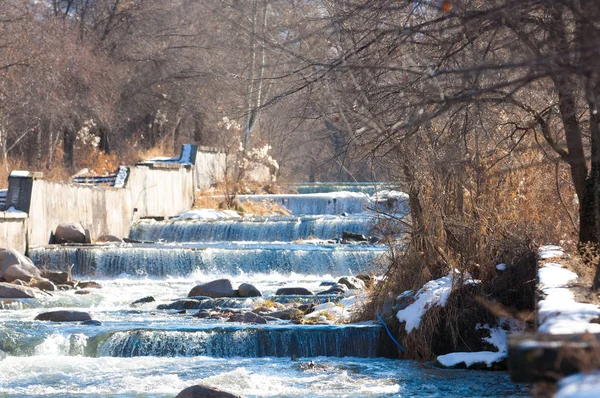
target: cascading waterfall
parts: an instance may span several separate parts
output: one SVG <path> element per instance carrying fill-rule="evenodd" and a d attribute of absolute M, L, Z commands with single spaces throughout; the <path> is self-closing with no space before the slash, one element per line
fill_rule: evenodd
<path fill-rule="evenodd" d="M 385 246 L 347 245 L 315 245 L 237 244 L 236 245 L 192 246 L 185 247 L 156 245 L 125 247 L 67 247 L 41 248 L 30 250 L 30 256 L 37 266 L 45 264 L 52 269 L 64 270 L 69 266 L 74 265 L 72 271 L 75 276 L 113 277 L 125 274 L 132 276 L 185 276 L 196 272 L 237 275 L 241 273 L 267 273 L 275 271 L 281 273 L 291 273 L 345 275 L 349 273 L 359 274 L 376 269 L 379 260 L 387 251 Z"/>
<path fill-rule="evenodd" d="M 231 241 L 289 242 L 306 238 L 329 239 L 341 237 L 344 231 L 369 236 L 377 219 L 371 216 L 310 216 L 298 217 L 274 216 L 224 220 L 182 220 L 166 222 L 147 221 L 141 221 L 134 224 L 130 232 L 130 238 L 143 241 L 186 242 Z"/>
<path fill-rule="evenodd" d="M 355 214 L 365 212 L 371 204 L 369 196 L 362 193 L 356 193 L 345 192 L 341 193 L 317 194 L 295 195 L 286 195 L 282 194 L 278 195 L 240 195 L 236 197 L 242 202 L 247 201 L 261 202 L 264 201 L 270 201 L 283 206 L 295 215 L 330 215 L 346 213 L 347 214 Z"/>
<path fill-rule="evenodd" d="M 313 183 L 295 183 L 287 184 L 287 186 L 295 190 L 300 194 L 326 193 L 335 192 L 340 192 L 344 191 L 349 192 L 360 192 L 368 195 L 372 195 L 379 190 L 386 189 L 392 189 L 396 187 L 396 184 L 388 183 L 369 182 L 367 183 L 345 182 L 315 182 Z"/>
<path fill-rule="evenodd" d="M 313 326 L 309 328 L 303 327 L 223 327 L 199 331 L 171 331 L 142 330 L 115 332 L 98 347 L 98 356 L 117 356 L 121 357 L 144 356 L 200 356 L 223 357 L 289 357 L 293 355 L 299 357 L 326 356 L 343 357 L 347 356 L 360 357 L 376 357 L 378 345 L 374 344 L 380 337 L 381 327 L 376 325 L 369 326 Z"/>
<path fill-rule="evenodd" d="M 488 371 L 471 374 L 446 370 L 441 375 L 411 361 L 393 361 L 381 358 L 383 330 L 377 323 L 329 325 L 326 314 L 288 321 L 271 318 L 261 326 L 227 321 L 230 315 L 266 307 L 291 310 L 321 304 L 338 310 L 361 300 L 350 293 L 335 295 L 274 296 L 280 287 L 302 287 L 316 293 L 326 290 L 342 276 L 366 273 L 381 275 L 389 251 L 385 245 L 326 243 L 346 232 L 375 236 L 388 236 L 378 219 L 378 209 L 390 213 L 391 231 L 402 233 L 398 219 L 407 212 L 405 196 L 397 193 L 379 195 L 389 184 L 334 184 L 297 185 L 298 192 L 322 192 L 308 195 L 240 195 L 240 201 L 272 200 L 288 208 L 295 216 L 249 217 L 214 220 L 140 221 L 132 227 L 130 238 L 143 241 L 161 241 L 157 243 L 53 246 L 30 249 L 28 254 L 40 269 L 71 270 L 76 279 L 100 279 L 101 289 L 85 288 L 86 292 L 55 291 L 38 299 L 0 300 L 0 397 L 34 397 L 51 396 L 87 398 L 102 396 L 137 397 L 173 397 L 186 386 L 203 383 L 246 396 L 264 396 L 266 392 L 279 396 L 414 396 L 449 395 L 465 396 L 520 395 L 524 391 Z M 234 288 L 245 282 L 254 285 L 264 297 L 187 298 L 192 286 L 219 278 L 229 278 Z M 96 324 L 42 322 L 34 320 L 39 313 L 59 309 L 89 311 Z M 351 192 L 335 192 L 343 188 Z"/>

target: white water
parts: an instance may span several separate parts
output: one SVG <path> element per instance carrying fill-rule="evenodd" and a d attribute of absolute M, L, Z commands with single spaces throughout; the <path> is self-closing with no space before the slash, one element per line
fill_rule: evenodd
<path fill-rule="evenodd" d="M 303 244 L 260 242 L 195 243 L 108 246 L 102 248 L 64 247 L 31 251 L 36 262 L 60 269 L 75 263 L 78 279 L 99 281 L 103 286 L 87 295 L 76 295 L 73 291 L 57 292 L 43 299 L 3 302 L 0 311 L 0 397 L 172 397 L 187 386 L 202 383 L 248 397 L 259 396 L 297 397 L 332 396 L 362 397 L 367 396 L 523 396 L 527 391 L 510 383 L 505 374 L 439 370 L 425 364 L 379 358 L 333 357 L 313 357 L 322 353 L 338 356 L 349 355 L 376 356 L 380 326 L 369 324 L 349 327 L 292 325 L 284 320 L 253 326 L 196 318 L 193 311 L 156 310 L 157 306 L 186 296 L 194 285 L 220 278 L 231 278 L 234 285 L 251 282 L 268 298 L 280 287 L 304 287 L 316 292 L 327 289 L 321 282 L 334 282 L 342 275 L 376 269 L 373 263 L 385 255 L 385 246 Z M 88 312 L 103 325 L 91 326 L 34 321 L 34 317 L 45 310 L 74 309 Z M 300 203 L 298 208 L 322 207 L 327 211 L 339 211 L 340 202 L 333 203 Z M 237 305 L 252 308 L 264 302 L 264 298 L 238 299 Z M 350 198 L 341 208 L 347 209 L 364 201 L 357 195 L 340 195 Z M 157 301 L 132 307 L 131 302 L 152 295 Z M 289 352 L 301 352 L 311 357 L 290 361 Z M 302 365 L 315 360 L 318 369 L 304 370 Z"/>

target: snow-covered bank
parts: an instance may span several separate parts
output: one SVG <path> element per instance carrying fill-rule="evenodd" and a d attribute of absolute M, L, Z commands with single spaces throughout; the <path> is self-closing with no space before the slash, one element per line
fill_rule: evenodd
<path fill-rule="evenodd" d="M 600 307 L 595 304 L 578 302 L 572 286 L 580 276 L 565 268 L 561 261 L 566 256 L 562 247 L 547 245 L 539 248 L 539 254 L 540 264 L 538 272 L 539 283 L 538 287 L 540 294 L 543 298 L 538 302 L 538 331 L 542 333 L 557 334 L 600 333 L 600 324 L 590 322 L 600 316 Z M 588 374 L 578 373 L 567 376 L 558 382 L 558 390 L 554 397 L 558 398 L 576 398 L 598 397 L 600 390 L 600 371 L 595 371 Z"/>
<path fill-rule="evenodd" d="M 543 333 L 558 334 L 583 333 L 585 332 L 600 333 L 600 324 L 589 322 L 600 316 L 600 309 L 597 305 L 577 302 L 573 291 L 568 288 L 579 276 L 575 273 L 565 268 L 560 262 L 560 258 L 564 257 L 564 251 L 559 246 L 541 246 L 539 250 L 540 266 L 538 272 L 539 283 L 538 287 L 543 298 L 538 303 L 538 331 Z M 548 262 L 550 260 L 559 262 Z"/>

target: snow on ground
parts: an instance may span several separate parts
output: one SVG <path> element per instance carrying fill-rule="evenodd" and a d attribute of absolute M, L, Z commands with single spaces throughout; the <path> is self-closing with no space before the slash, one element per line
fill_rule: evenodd
<path fill-rule="evenodd" d="M 399 311 L 396 315 L 400 322 L 405 322 L 405 329 L 408 334 L 414 329 L 419 327 L 422 317 L 427 310 L 433 306 L 440 306 L 444 307 L 451 292 L 452 286 L 453 273 L 450 273 L 449 275 L 427 283 L 417 292 L 415 301 L 410 305 L 404 309 Z"/>
<path fill-rule="evenodd" d="M 557 263 L 548 263 L 540 265 L 538 272 L 539 287 L 544 297 L 538 304 L 538 314 L 539 324 L 538 331 L 542 333 L 558 334 L 581 333 L 587 332 L 600 333 L 600 324 L 590 323 L 591 320 L 600 316 L 600 308 L 596 305 L 576 302 L 574 294 L 568 287 L 569 283 L 577 279 L 578 275 Z M 558 246 L 541 246 L 540 251 L 540 259 L 562 257 L 564 253 Z"/>
<path fill-rule="evenodd" d="M 231 210 L 199 209 L 195 209 L 183 213 L 178 216 L 171 219 L 172 220 L 211 220 L 233 218 L 238 218 L 242 217 L 236 212 Z"/>
<path fill-rule="evenodd" d="M 600 394 L 600 371 L 596 371 L 587 374 L 577 373 L 564 378 L 557 383 L 559 388 L 557 392 L 554 396 L 554 398 L 597 398 Z"/>
<path fill-rule="evenodd" d="M 500 264 L 498 264 L 494 267 L 499 271 L 505 271 L 507 267 L 506 264 L 502 263 Z"/>
<path fill-rule="evenodd" d="M 494 363 L 503 360 L 507 354 L 507 332 L 502 327 L 490 328 L 490 326 L 486 324 L 484 325 L 478 324 L 476 329 L 488 329 L 491 336 L 483 339 L 498 349 L 497 352 L 488 351 L 472 352 L 457 352 L 439 356 L 437 358 L 438 362 L 444 366 L 449 367 L 453 367 L 462 363 L 469 367 L 477 363 L 484 363 L 489 367 Z"/>
<path fill-rule="evenodd" d="M 439 356 L 436 358 L 441 365 L 448 367 L 453 367 L 463 362 L 468 368 L 477 363 L 485 363 L 488 367 L 497 362 L 502 361 L 506 356 L 506 351 L 501 352 L 481 351 L 479 352 L 457 352 Z"/>
<path fill-rule="evenodd" d="M 561 247 L 553 245 L 543 245 L 538 248 L 538 257 L 542 260 L 554 258 L 560 258 L 564 256 L 564 251 Z"/>

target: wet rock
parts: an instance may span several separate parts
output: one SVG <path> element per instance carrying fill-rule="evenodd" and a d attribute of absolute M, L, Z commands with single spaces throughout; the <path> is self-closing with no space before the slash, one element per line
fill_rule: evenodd
<path fill-rule="evenodd" d="M 336 282 L 330 281 L 324 281 L 322 282 L 321 282 L 319 286 L 332 286 L 336 285 Z"/>
<path fill-rule="evenodd" d="M 257 288 L 250 284 L 244 283 L 242 283 L 238 288 L 238 293 L 240 297 L 258 297 L 262 296 L 262 294 Z"/>
<path fill-rule="evenodd" d="M 56 285 L 56 288 L 61 291 L 64 291 L 73 289 L 74 288 L 70 285 L 66 284 L 59 284 L 61 285 Z"/>
<path fill-rule="evenodd" d="M 188 387 L 181 391 L 175 398 L 241 398 L 240 396 L 225 392 L 216 388 L 198 385 L 193 385 L 195 386 Z"/>
<path fill-rule="evenodd" d="M 343 230 L 342 236 L 342 240 L 344 240 L 350 242 L 366 242 L 370 239 L 369 238 L 364 236 L 365 235 L 344 231 Z"/>
<path fill-rule="evenodd" d="M 208 310 L 199 310 L 196 314 L 192 315 L 195 317 L 200 318 L 207 318 L 211 317 L 211 312 Z"/>
<path fill-rule="evenodd" d="M 77 295 L 87 295 L 92 293 L 91 291 L 87 290 L 77 290 L 73 293 Z"/>
<path fill-rule="evenodd" d="M 152 296 L 147 296 L 134 301 L 131 305 L 134 306 L 138 306 L 145 303 L 155 302 L 155 298 Z"/>
<path fill-rule="evenodd" d="M 97 282 L 93 281 L 81 281 L 77 283 L 76 286 L 82 289 L 94 288 L 99 289 L 103 287 Z"/>
<path fill-rule="evenodd" d="M 356 277 L 352 276 L 345 276 L 341 278 L 340 278 L 337 283 L 343 285 L 344 285 L 349 289 L 364 289 L 365 287 L 365 283 L 360 279 Z"/>
<path fill-rule="evenodd" d="M 368 243 L 371 244 L 375 244 L 379 243 L 380 239 L 376 237 L 372 236 L 371 235 L 368 239 Z"/>
<path fill-rule="evenodd" d="M 213 302 L 213 300 L 209 298 L 205 299 L 197 299 L 181 299 L 168 304 L 162 304 L 157 306 L 157 310 L 182 310 L 195 309 L 199 309 L 199 307 L 204 305 L 208 301 Z"/>
<path fill-rule="evenodd" d="M 269 317 L 273 317 L 278 319 L 285 320 L 297 319 L 304 315 L 304 312 L 303 312 L 296 308 L 288 308 L 290 309 L 268 313 Z"/>
<path fill-rule="evenodd" d="M 0 298 L 18 299 L 19 298 L 36 298 L 36 291 L 28 287 L 11 284 L 3 282 L 0 282 Z"/>
<path fill-rule="evenodd" d="M 238 314 L 233 314 L 230 318 L 228 322 L 253 323 L 256 324 L 267 324 L 267 320 L 262 316 L 259 315 L 252 312 L 244 312 L 246 313 Z"/>
<path fill-rule="evenodd" d="M 41 277 L 47 279 L 55 284 L 68 284 L 66 283 L 70 281 L 69 273 L 65 272 L 46 271 L 41 273 Z"/>
<path fill-rule="evenodd" d="M 54 242 L 58 244 L 69 243 L 90 243 L 85 230 L 80 223 L 63 223 L 58 225 L 54 233 Z"/>
<path fill-rule="evenodd" d="M 303 304 L 298 306 L 298 310 L 299 310 L 306 314 L 312 312 L 314 307 L 314 304 Z"/>
<path fill-rule="evenodd" d="M 74 311 L 58 310 L 60 311 L 53 311 L 42 313 L 35 317 L 35 320 L 45 321 L 60 322 L 81 322 L 93 320 L 88 312 Z"/>
<path fill-rule="evenodd" d="M 55 285 L 50 280 L 44 279 L 39 279 L 41 280 L 37 280 L 36 285 L 37 288 L 41 290 L 48 291 L 56 291 L 57 289 Z"/>
<path fill-rule="evenodd" d="M 3 277 L 6 282 L 11 282 L 18 279 L 28 282 L 32 279 L 41 277 L 39 269 L 34 265 L 30 259 L 13 249 L 0 249 L 0 277 Z"/>
<path fill-rule="evenodd" d="M 122 243 L 125 241 L 124 240 L 113 235 L 102 235 L 96 239 L 96 243 L 106 243 L 111 242 Z"/>
<path fill-rule="evenodd" d="M 321 292 L 318 292 L 317 295 L 336 295 L 345 293 L 349 290 L 348 289 L 345 285 L 340 284 L 336 284 L 329 289 Z"/>
<path fill-rule="evenodd" d="M 233 289 L 230 279 L 219 279 L 200 285 L 198 285 L 191 289 L 188 295 L 190 297 L 205 296 L 214 298 L 225 297 L 237 297 L 237 291 Z"/>
<path fill-rule="evenodd" d="M 300 287 L 290 287 L 286 288 L 281 288 L 276 291 L 275 295 L 314 295 L 314 293 L 308 289 Z"/>
<path fill-rule="evenodd" d="M 101 326 L 102 324 L 102 322 L 97 320 L 88 320 L 80 323 L 81 325 L 92 326 Z"/>

